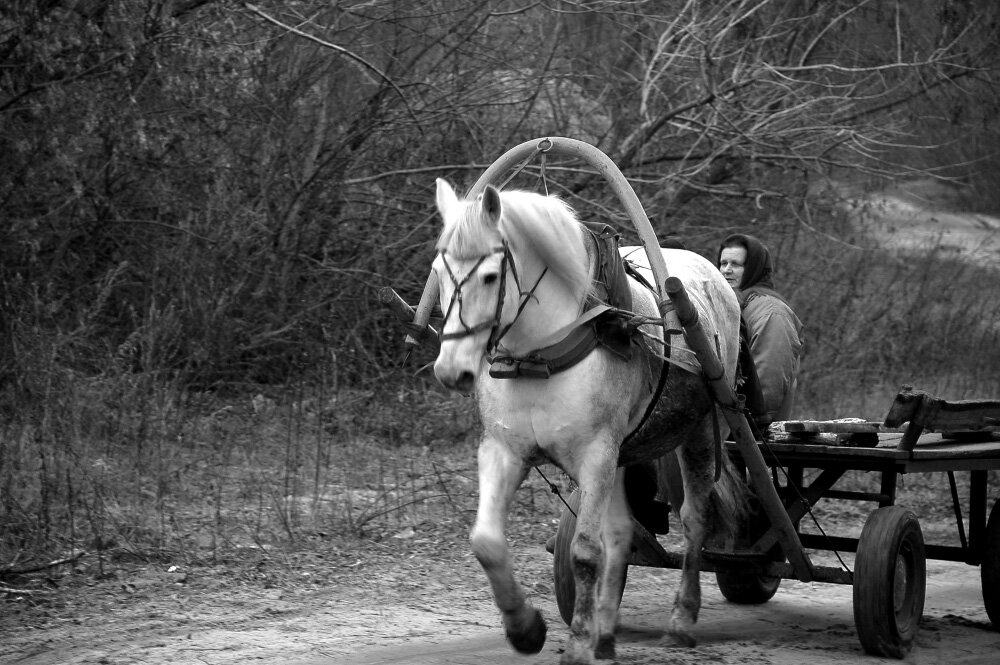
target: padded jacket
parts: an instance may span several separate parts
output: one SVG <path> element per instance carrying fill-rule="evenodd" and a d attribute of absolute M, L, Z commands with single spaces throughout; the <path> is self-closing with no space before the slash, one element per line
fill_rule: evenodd
<path fill-rule="evenodd" d="M 750 348 L 763 396 L 764 407 L 771 421 L 789 420 L 791 416 L 794 404 L 802 345 L 802 323 L 788 305 L 781 299 L 762 290 L 751 289 L 745 294 L 745 302 L 742 313 L 749 335 Z"/>

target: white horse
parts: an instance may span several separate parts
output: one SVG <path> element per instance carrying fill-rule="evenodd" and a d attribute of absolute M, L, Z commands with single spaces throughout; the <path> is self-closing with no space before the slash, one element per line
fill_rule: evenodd
<path fill-rule="evenodd" d="M 470 535 L 472 548 L 490 582 L 510 643 L 521 653 L 537 653 L 544 644 L 546 628 L 540 613 L 529 604 L 513 573 L 504 526 L 510 503 L 531 466 L 548 462 L 559 466 L 579 484 L 581 499 L 570 555 L 577 589 L 570 635 L 561 662 L 566 665 L 614 657 L 614 632 L 633 528 L 622 482 L 622 465 L 651 460 L 679 446 L 685 498 L 680 513 L 687 539 L 682 577 L 667 630 L 681 644 L 694 645 L 692 631 L 700 606 L 699 568 L 702 548 L 709 536 L 735 532 L 732 520 L 740 514 L 744 488 L 721 455 L 722 478 L 716 483 L 715 404 L 681 337 L 673 338 L 671 356 L 691 371 L 670 366 L 655 405 L 661 363 L 635 344 L 628 360 L 600 345 L 575 364 L 548 377 L 494 378 L 488 370 L 496 357 L 527 358 L 574 328 L 593 289 L 593 245 L 584 226 L 559 198 L 521 191 L 501 192 L 490 186 L 475 200 L 459 200 L 450 184 L 438 179 L 436 202 L 444 223 L 433 266 L 440 285 L 440 304 L 445 315 L 434 373 L 446 388 L 476 396 L 483 430 L 478 456 L 480 495 L 477 516 Z M 681 278 L 709 334 L 714 333 L 728 380 L 734 380 L 739 340 L 739 307 L 733 291 L 715 267 L 699 255 L 681 250 L 662 250 L 671 275 Z M 630 279 L 634 314 L 660 321 L 656 297 L 649 289 Z M 642 332 L 662 340 L 664 326 L 646 322 Z M 622 250 L 648 273 L 643 250 Z"/>

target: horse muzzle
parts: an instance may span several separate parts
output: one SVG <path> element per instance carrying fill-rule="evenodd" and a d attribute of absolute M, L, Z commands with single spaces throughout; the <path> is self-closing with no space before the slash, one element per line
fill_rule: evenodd
<path fill-rule="evenodd" d="M 449 368 L 444 367 L 441 363 L 436 362 L 434 366 L 434 374 L 438 381 L 447 389 L 464 394 L 471 394 L 475 387 L 476 377 L 473 371 L 467 369 Z"/>

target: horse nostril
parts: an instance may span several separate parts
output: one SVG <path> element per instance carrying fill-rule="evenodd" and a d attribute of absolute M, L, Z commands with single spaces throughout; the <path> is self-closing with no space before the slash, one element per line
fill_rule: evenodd
<path fill-rule="evenodd" d="M 447 389 L 466 394 L 471 393 L 475 385 L 475 376 L 473 372 L 469 370 L 463 370 L 454 374 L 445 367 L 441 367 L 435 364 L 434 374 L 440 383 Z"/>
<path fill-rule="evenodd" d="M 463 371 L 458 377 L 455 384 L 455 388 L 461 392 L 466 393 L 472 392 L 475 382 L 475 378 L 472 372 L 468 371 Z"/>

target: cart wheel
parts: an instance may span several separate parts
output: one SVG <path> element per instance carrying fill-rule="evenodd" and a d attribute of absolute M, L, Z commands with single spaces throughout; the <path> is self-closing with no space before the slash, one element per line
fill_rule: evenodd
<path fill-rule="evenodd" d="M 728 601 L 739 604 L 751 605 L 764 603 L 771 599 L 777 591 L 781 581 L 781 577 L 759 575 L 752 573 L 717 570 L 716 575 L 716 580 L 721 593 Z"/>
<path fill-rule="evenodd" d="M 752 605 L 766 603 L 777 593 L 782 577 L 761 575 L 753 572 L 749 572 L 730 570 L 716 570 L 716 577 L 717 584 L 722 594 L 728 601 L 738 604 Z M 783 562 L 784 558 L 778 546 L 778 554 L 771 552 L 768 558 L 772 561 Z"/>
<path fill-rule="evenodd" d="M 558 526 L 553 554 L 553 563 L 554 585 L 557 604 L 561 617 L 566 625 L 570 625 L 574 616 L 575 594 L 575 580 L 573 572 L 570 548 L 576 527 L 576 513 L 579 509 L 580 499 L 580 494 L 578 489 L 572 492 L 567 499 L 567 506 L 563 509 Z M 623 568 L 623 576 L 621 588 L 623 593 L 627 575 L 628 565 Z M 619 605 L 622 600 L 619 595 Z"/>
<path fill-rule="evenodd" d="M 716 570 L 716 580 L 721 593 L 728 601 L 738 604 L 752 605 L 765 603 L 773 597 L 779 588 L 781 577 L 760 575 L 756 573 L 729 569 Z M 744 532 L 737 539 L 737 548 L 743 547 L 748 548 L 762 535 L 767 532 L 770 522 L 754 500 L 754 516 L 748 526 L 743 528 Z M 775 545 L 767 554 L 767 561 L 782 562 L 786 559 L 780 545 Z"/>
<path fill-rule="evenodd" d="M 1000 500 L 996 500 L 991 510 L 986 529 L 983 556 L 981 567 L 982 592 L 986 611 L 994 629 L 1000 632 Z"/>
<path fill-rule="evenodd" d="M 902 658 L 911 648 L 923 611 L 926 583 L 926 559 L 922 534 L 916 515 L 900 506 L 887 506 L 875 510 L 866 521 L 858 544 L 853 585 L 853 603 L 855 623 L 860 642 L 868 654 Z"/>

